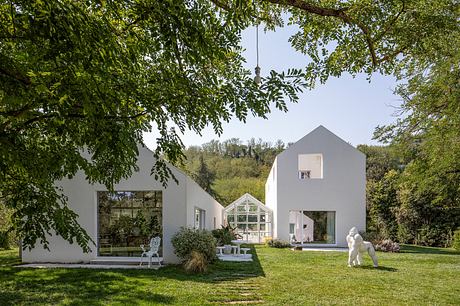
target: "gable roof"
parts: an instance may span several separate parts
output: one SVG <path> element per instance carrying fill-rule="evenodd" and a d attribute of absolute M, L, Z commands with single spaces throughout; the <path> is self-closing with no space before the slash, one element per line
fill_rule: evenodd
<path fill-rule="evenodd" d="M 247 201 L 261 208 L 266 211 L 270 211 L 271 213 L 271 209 L 267 207 L 267 206 L 250 194 L 248 193 L 246 193 L 230 204 L 226 207 L 225 206 L 224 212 L 226 212 L 241 204 L 245 203 Z"/>
<path fill-rule="evenodd" d="M 356 152 L 364 156 L 366 155 L 360 151 L 355 147 L 338 136 L 326 128 L 322 125 L 320 125 L 304 136 L 296 142 L 277 155 L 277 157 L 288 151 L 292 150 L 297 146 L 317 134 L 323 133 L 323 134 L 352 149 Z"/>

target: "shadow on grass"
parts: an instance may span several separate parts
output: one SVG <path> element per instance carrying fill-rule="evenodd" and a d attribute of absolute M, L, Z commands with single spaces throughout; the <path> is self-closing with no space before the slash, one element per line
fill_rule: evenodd
<path fill-rule="evenodd" d="M 354 268 L 369 270 L 385 271 L 388 272 L 396 272 L 399 270 L 397 269 L 392 267 L 378 266 L 376 269 L 376 267 L 365 265 L 367 266 L 359 266 Z"/>
<path fill-rule="evenodd" d="M 401 253 L 405 253 L 426 254 L 447 255 L 460 255 L 460 251 L 455 251 L 454 249 L 444 248 L 431 247 L 421 246 L 402 244 L 401 247 Z"/>
<path fill-rule="evenodd" d="M 99 305 L 109 303 L 132 304 L 169 304 L 178 303 L 173 293 L 161 289 L 169 284 L 168 279 L 187 282 L 216 283 L 251 278 L 265 275 L 261 266 L 254 245 L 249 245 L 254 262 L 228 262 L 218 261 L 210 265 L 208 272 L 201 274 L 188 274 L 179 266 L 169 266 L 156 270 L 131 270 L 115 269 L 111 270 L 87 269 L 41 269 L 19 268 L 11 267 L 18 262 L 18 258 L 7 256 L 1 262 L 11 265 L 0 267 L 0 305 L 15 305 L 24 303 L 31 304 L 51 304 L 62 303 L 63 296 L 67 299 L 66 303 L 81 305 Z"/>
<path fill-rule="evenodd" d="M 19 250 L 17 249 L 12 249 L 8 250 L 0 249 L 2 253 L 2 256 L 0 256 L 0 267 L 5 266 L 9 266 L 19 264 L 21 263 L 19 256 Z"/>
<path fill-rule="evenodd" d="M 98 305 L 108 303 L 134 304 L 151 303 L 171 304 L 175 302 L 174 295 L 161 294 L 151 291 L 149 286 L 141 283 L 134 279 L 129 279 L 119 270 L 108 271 L 85 269 L 31 269 L 11 268 L 0 271 L 1 282 L 8 285 L 0 289 L 0 305 L 15 305 L 24 303 L 31 304 L 54 304 L 61 303 L 64 296 L 73 304 L 82 305 Z"/>

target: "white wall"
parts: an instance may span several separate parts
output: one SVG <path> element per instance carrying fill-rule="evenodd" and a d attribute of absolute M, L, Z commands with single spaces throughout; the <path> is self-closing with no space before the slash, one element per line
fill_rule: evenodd
<path fill-rule="evenodd" d="M 355 226 L 360 230 L 365 230 L 365 186 L 366 182 L 365 173 L 365 155 L 360 152 L 325 128 L 320 126 L 277 156 L 277 191 L 276 200 L 273 200 L 274 194 L 267 196 L 267 205 L 270 200 L 270 208 L 277 211 L 275 215 L 276 228 L 274 232 L 275 237 L 289 241 L 289 210 L 332 211 L 336 211 L 336 245 L 343 247 L 347 246 L 345 238 L 350 228 Z M 298 154 L 316 154 L 321 153 L 323 157 L 323 179 L 311 179 L 299 180 L 298 175 Z"/>
<path fill-rule="evenodd" d="M 170 238 L 183 226 L 190 225 L 189 216 L 193 219 L 193 213 L 189 215 L 190 205 L 197 205 L 206 210 L 206 224 L 213 226 L 212 219 L 216 216 L 218 226 L 222 221 L 222 206 L 206 193 L 191 179 L 174 167 L 170 166 L 173 173 L 180 183 L 178 184 L 171 180 L 166 189 L 150 175 L 151 168 L 154 163 L 153 153 L 146 148 L 140 146 L 138 161 L 139 171 L 134 173 L 128 180 L 123 180 L 115 186 L 115 190 L 124 191 L 138 191 L 163 190 L 163 255 L 165 263 L 175 263 L 179 260 L 174 254 Z M 105 187 L 99 184 L 91 185 L 86 181 L 84 173 L 80 171 L 72 180 L 65 179 L 56 184 L 63 187 L 64 194 L 68 196 L 69 207 L 79 215 L 78 221 L 97 244 L 97 191 L 106 191 Z M 50 251 L 45 250 L 38 242 L 35 248 L 30 251 L 24 251 L 22 257 L 24 262 L 87 262 L 97 257 L 97 249 L 95 245 L 91 245 L 92 253 L 83 253 L 80 247 L 75 244 L 71 245 L 60 237 L 52 236 L 49 240 Z"/>
<path fill-rule="evenodd" d="M 187 186 L 187 201 L 186 199 L 187 207 L 187 227 L 194 227 L 195 208 L 201 209 L 205 211 L 205 228 L 208 230 L 212 230 L 216 228 L 220 228 L 223 223 L 223 211 L 224 207 L 219 203 L 199 186 L 195 181 L 188 177 L 186 178 Z M 214 228 L 214 217 L 216 222 Z"/>
<path fill-rule="evenodd" d="M 273 164 L 265 185 L 265 205 L 272 210 L 272 234 L 273 238 L 277 238 L 277 213 L 278 209 L 277 202 L 277 186 L 278 188 L 277 179 L 277 168 L 278 166 L 277 157 L 276 157 Z"/>

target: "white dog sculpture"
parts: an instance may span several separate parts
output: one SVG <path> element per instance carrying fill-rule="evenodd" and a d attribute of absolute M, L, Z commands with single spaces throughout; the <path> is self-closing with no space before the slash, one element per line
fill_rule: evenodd
<path fill-rule="evenodd" d="M 348 244 L 349 250 L 349 254 L 348 265 L 349 267 L 357 265 L 361 265 L 362 261 L 362 254 L 367 252 L 372 259 L 374 267 L 378 267 L 378 263 L 374 247 L 373 247 L 372 243 L 363 240 L 362 236 L 359 233 L 356 227 L 350 229 L 349 233 L 346 238 Z"/>

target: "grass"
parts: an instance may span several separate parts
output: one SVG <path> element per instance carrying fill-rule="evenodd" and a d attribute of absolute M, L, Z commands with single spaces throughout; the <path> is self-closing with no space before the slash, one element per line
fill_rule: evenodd
<path fill-rule="evenodd" d="M 401 304 L 418 305 L 460 305 L 460 254 L 448 249 L 418 247 L 404 245 L 402 253 L 378 253 L 380 268 L 376 269 L 372 268 L 370 258 L 366 257 L 364 266 L 357 268 L 346 267 L 347 254 L 338 252 L 304 252 L 255 246 L 252 251 L 255 256 L 255 262 L 246 263 L 219 262 L 211 266 L 207 274 L 197 275 L 188 275 L 179 267 L 171 266 L 157 270 L 100 270 L 78 269 L 31 269 L 17 268 L 12 265 L 18 263 L 17 251 L 0 251 L 0 305 L 72 304 L 76 305 L 131 304 L 129 305 L 160 304 L 192 305 L 261 303 L 271 305 L 323 304 L 360 305 L 397 305 Z"/>

